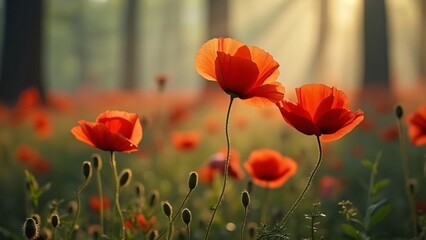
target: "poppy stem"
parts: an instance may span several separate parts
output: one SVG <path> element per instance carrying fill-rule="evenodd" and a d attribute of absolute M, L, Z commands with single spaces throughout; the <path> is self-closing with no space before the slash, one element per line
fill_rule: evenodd
<path fill-rule="evenodd" d="M 120 234 L 120 239 L 124 240 L 125 238 L 125 229 L 122 211 L 121 210 L 119 200 L 119 181 L 118 177 L 117 168 L 116 164 L 115 155 L 114 151 L 111 151 L 111 166 L 114 174 L 115 188 L 115 207 L 119 215 L 120 219 L 120 225 L 121 229 Z"/>
<path fill-rule="evenodd" d="M 264 194 L 261 207 L 260 214 L 260 223 L 267 223 L 266 216 L 266 210 L 268 205 L 269 197 L 269 188 L 268 183 L 265 188 Z"/>
<path fill-rule="evenodd" d="M 89 180 L 90 179 L 86 178 L 85 179 L 81 186 L 77 189 L 76 194 L 77 202 L 77 206 L 76 215 L 75 215 L 72 223 L 71 228 L 68 234 L 68 239 L 72 239 L 72 235 L 75 229 L 78 229 L 78 227 L 76 224 L 80 214 L 81 208 L 81 203 L 80 196 L 83 189 L 88 185 Z"/>
<path fill-rule="evenodd" d="M 407 196 L 407 200 L 409 205 L 409 209 L 410 213 L 412 226 L 413 235 L 417 240 L 417 224 L 418 226 L 417 220 L 417 216 L 414 198 L 415 198 L 414 193 L 411 189 L 410 185 L 408 161 L 408 157 L 406 145 L 401 122 L 400 118 L 399 117 L 397 121 L 398 123 L 398 129 L 401 154 L 402 165 L 405 183 L 405 188 Z"/>
<path fill-rule="evenodd" d="M 231 95 L 230 96 L 230 100 L 227 112 L 225 124 L 225 130 L 227 146 L 227 152 L 225 164 L 224 169 L 224 176 L 222 188 L 221 193 L 217 202 L 213 210 L 213 211 L 205 236 L 205 240 L 209 239 L 209 234 L 217 211 L 223 200 L 227 182 L 230 157 L 230 147 L 229 126 L 229 122 L 230 112 L 233 101 L 235 97 Z"/>
<path fill-rule="evenodd" d="M 322 160 L 322 147 L 320 139 L 320 137 L 316 135 L 319 153 L 318 160 L 308 179 L 308 181 L 304 189 L 297 199 L 293 204 L 290 209 L 283 218 L 280 223 L 281 226 L 284 226 L 289 217 L 292 213 L 302 201 L 309 188 L 312 183 L 314 177 L 321 164 Z"/>
<path fill-rule="evenodd" d="M 99 212 L 100 216 L 99 215 L 100 221 L 100 229 L 99 231 L 100 235 L 103 235 L 104 222 L 103 217 L 103 211 L 104 207 L 103 198 L 103 194 L 102 183 L 100 169 L 97 169 L 97 182 L 99 194 L 100 206 Z"/>

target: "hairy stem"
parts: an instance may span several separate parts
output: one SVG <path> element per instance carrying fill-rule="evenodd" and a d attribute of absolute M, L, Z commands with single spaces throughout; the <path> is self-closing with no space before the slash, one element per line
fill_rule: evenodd
<path fill-rule="evenodd" d="M 120 235 L 120 239 L 124 240 L 125 238 L 125 228 L 123 216 L 120 205 L 119 200 L 119 181 L 118 177 L 117 168 L 116 164 L 115 155 L 114 151 L 111 151 L 111 166 L 113 171 L 115 184 L 115 207 L 119 215 L 120 219 L 120 228 L 121 226 Z"/>

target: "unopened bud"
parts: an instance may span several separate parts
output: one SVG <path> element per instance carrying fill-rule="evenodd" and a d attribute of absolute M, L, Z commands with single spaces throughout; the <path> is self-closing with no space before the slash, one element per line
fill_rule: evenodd
<path fill-rule="evenodd" d="M 59 214 L 53 213 L 50 217 L 50 221 L 53 227 L 53 228 L 57 228 L 60 224 L 60 219 L 58 215 Z"/>
<path fill-rule="evenodd" d="M 403 115 L 403 108 L 399 105 L 397 105 L 395 109 L 395 113 L 398 119 L 401 119 Z"/>
<path fill-rule="evenodd" d="M 36 223 L 36 221 L 32 218 L 27 218 L 24 223 L 23 228 L 23 233 L 26 238 L 30 240 L 37 239 L 35 238 L 39 237 L 39 227 Z"/>
<path fill-rule="evenodd" d="M 158 234 L 159 235 L 157 230 L 154 230 L 150 232 L 148 236 L 148 239 L 151 240 L 156 240 L 158 238 Z"/>
<path fill-rule="evenodd" d="M 181 213 L 182 221 L 187 225 L 189 225 L 191 221 L 192 217 L 191 211 L 187 208 L 186 208 L 182 210 L 182 215 Z"/>
<path fill-rule="evenodd" d="M 258 227 L 256 223 L 252 222 L 253 223 L 248 224 L 248 230 L 249 238 L 251 239 L 255 239 L 257 230 Z"/>
<path fill-rule="evenodd" d="M 159 198 L 159 192 L 156 190 L 152 190 L 150 194 L 149 203 L 150 208 L 153 208 L 157 202 Z"/>
<path fill-rule="evenodd" d="M 131 181 L 132 176 L 132 172 L 129 168 L 125 168 L 120 174 L 119 178 L 119 182 L 120 188 L 123 188 L 127 186 Z"/>
<path fill-rule="evenodd" d="M 87 182 L 91 177 L 92 175 L 92 169 L 91 162 L 87 161 L 84 161 L 83 164 L 83 174 L 85 177 Z"/>
<path fill-rule="evenodd" d="M 76 213 L 78 205 L 76 201 L 74 200 L 72 201 L 70 201 L 68 207 L 68 212 L 70 215 L 74 215 Z"/>
<path fill-rule="evenodd" d="M 247 192 L 250 193 L 252 192 L 253 184 L 253 183 L 250 179 L 247 183 Z"/>
<path fill-rule="evenodd" d="M 418 184 L 416 179 L 412 178 L 408 180 L 408 187 L 411 195 L 414 196 L 417 194 L 417 188 Z"/>
<path fill-rule="evenodd" d="M 163 211 L 166 216 L 169 217 L 169 220 L 172 216 L 172 207 L 169 202 L 165 201 L 164 201 L 162 205 L 163 207 Z"/>
<path fill-rule="evenodd" d="M 241 198 L 242 205 L 246 208 L 249 206 L 250 202 L 250 197 L 248 191 L 244 190 L 242 193 Z"/>
<path fill-rule="evenodd" d="M 98 171 L 100 171 L 102 168 L 102 159 L 100 155 L 96 153 L 92 155 L 93 164 L 95 169 Z"/>
<path fill-rule="evenodd" d="M 141 183 L 137 183 L 136 187 L 135 188 L 136 196 L 139 198 L 143 197 L 145 193 L 145 189 L 143 184 Z"/>
<path fill-rule="evenodd" d="M 188 180 L 188 186 L 190 190 L 192 190 L 197 186 L 198 182 L 198 176 L 197 172 L 194 172 L 194 171 L 190 173 Z"/>
<path fill-rule="evenodd" d="M 30 217 L 34 219 L 36 224 L 39 225 L 41 222 L 41 218 L 39 214 L 34 213 L 34 215 L 33 213 Z"/>

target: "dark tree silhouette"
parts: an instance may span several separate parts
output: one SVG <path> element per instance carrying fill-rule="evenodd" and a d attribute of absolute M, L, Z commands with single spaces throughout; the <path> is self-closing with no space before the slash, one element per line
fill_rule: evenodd
<path fill-rule="evenodd" d="M 423 81 L 426 82 L 426 1 L 422 0 L 419 0 L 421 5 L 420 7 L 421 11 L 421 27 L 420 32 L 421 30 L 420 55 L 420 76 Z"/>
<path fill-rule="evenodd" d="M 44 99 L 43 53 L 43 14 L 44 0 L 31 1 L 23 0 L 5 0 L 5 14 L 4 37 L 2 56 L 0 79 L 0 101 L 12 106 L 16 101 L 21 91 L 27 88 L 32 87 L 37 88 L 40 92 L 42 99 Z"/>
<path fill-rule="evenodd" d="M 365 0 L 364 3 L 364 85 L 380 85 L 388 87 L 389 85 L 389 76 L 388 53 L 387 17 L 385 5 L 385 0 Z"/>
<path fill-rule="evenodd" d="M 133 89 L 137 87 L 137 67 L 138 41 L 137 34 L 138 12 L 139 0 L 126 0 L 127 4 L 124 15 L 125 19 L 124 34 L 124 49 L 123 84 L 124 89 Z"/>

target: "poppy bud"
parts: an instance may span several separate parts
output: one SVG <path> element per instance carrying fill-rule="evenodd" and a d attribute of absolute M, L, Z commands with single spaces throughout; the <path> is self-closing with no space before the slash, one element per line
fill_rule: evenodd
<path fill-rule="evenodd" d="M 70 202 L 68 208 L 68 212 L 70 215 L 74 215 L 76 213 L 77 209 L 77 202 L 73 200 L 73 201 Z"/>
<path fill-rule="evenodd" d="M 172 216 L 172 207 L 169 202 L 165 201 L 164 201 L 162 205 L 163 207 L 163 211 L 166 216 L 169 217 L 170 220 Z"/>
<path fill-rule="evenodd" d="M 143 184 L 141 183 L 137 183 L 136 187 L 135 188 L 136 196 L 139 198 L 143 197 L 143 196 L 145 193 L 145 189 Z"/>
<path fill-rule="evenodd" d="M 194 171 L 190 173 L 188 180 L 188 186 L 190 190 L 192 190 L 197 186 L 198 182 L 198 176 L 197 172 L 194 172 Z"/>
<path fill-rule="evenodd" d="M 53 228 L 57 228 L 60 224 L 60 220 L 59 216 L 55 213 L 53 213 L 50 218 L 51 223 L 53 227 Z"/>
<path fill-rule="evenodd" d="M 27 218 L 24 223 L 23 228 L 23 233 L 26 238 L 31 240 L 36 239 L 39 235 L 39 228 L 36 222 L 33 218 Z"/>
<path fill-rule="evenodd" d="M 399 105 L 397 105 L 395 109 L 395 113 L 398 119 L 401 119 L 403 115 L 403 108 Z"/>
<path fill-rule="evenodd" d="M 96 153 L 92 155 L 93 164 L 95 169 L 98 171 L 100 171 L 102 168 L 102 159 L 100 155 Z"/>
<path fill-rule="evenodd" d="M 189 225 L 191 221 L 192 217 L 191 211 L 187 208 L 186 208 L 182 210 L 182 215 L 181 213 L 182 221 L 187 225 Z"/>
<path fill-rule="evenodd" d="M 31 217 L 32 218 L 34 219 L 36 224 L 39 225 L 41 222 L 41 218 L 39 214 L 32 214 Z"/>
<path fill-rule="evenodd" d="M 246 191 L 243 191 L 241 197 L 242 204 L 246 209 L 249 206 L 250 202 L 250 197 L 248 191 L 244 190 Z"/>
<path fill-rule="evenodd" d="M 253 183 L 250 179 L 247 183 L 247 192 L 250 193 L 252 192 L 253 184 Z"/>
<path fill-rule="evenodd" d="M 251 239 L 255 239 L 258 226 L 257 225 L 257 224 L 253 222 L 253 223 L 248 224 L 248 228 L 249 238 Z"/>
<path fill-rule="evenodd" d="M 92 169 L 91 162 L 87 161 L 84 161 L 83 164 L 83 174 L 85 177 L 87 182 L 91 177 L 92 175 Z"/>
<path fill-rule="evenodd" d="M 413 178 L 412 178 L 408 180 L 408 185 L 410 193 L 413 196 L 415 196 L 417 192 L 417 180 Z"/>
<path fill-rule="evenodd" d="M 152 209 L 154 207 L 156 203 L 159 198 L 159 192 L 156 190 L 155 190 L 151 191 L 151 192 L 149 200 L 149 205 Z"/>
<path fill-rule="evenodd" d="M 128 168 L 124 169 L 120 174 L 119 178 L 119 182 L 120 188 L 123 188 L 129 184 L 131 180 L 132 175 L 132 171 Z"/>
<path fill-rule="evenodd" d="M 158 231 L 156 230 L 154 230 L 150 232 L 148 236 L 148 239 L 151 240 L 156 240 L 158 237 Z"/>

